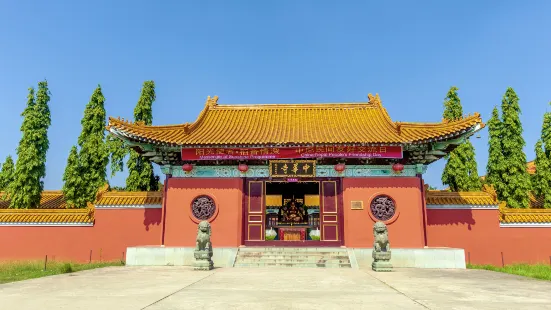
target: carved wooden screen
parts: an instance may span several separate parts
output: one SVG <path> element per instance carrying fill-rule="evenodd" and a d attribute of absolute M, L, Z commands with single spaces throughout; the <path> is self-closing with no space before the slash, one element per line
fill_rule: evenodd
<path fill-rule="evenodd" d="M 246 181 L 246 187 L 247 195 L 245 205 L 246 203 L 246 223 L 245 240 L 250 241 L 264 241 L 264 226 L 265 209 L 264 202 L 264 181 L 251 181 Z"/>
<path fill-rule="evenodd" d="M 322 181 L 321 184 L 321 232 L 321 239 L 325 241 L 339 241 L 341 236 L 339 236 L 339 220 L 338 185 L 337 181 Z"/>

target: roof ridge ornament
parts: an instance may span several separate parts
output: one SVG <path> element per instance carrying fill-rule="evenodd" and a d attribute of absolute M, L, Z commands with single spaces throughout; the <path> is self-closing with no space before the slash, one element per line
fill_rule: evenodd
<path fill-rule="evenodd" d="M 490 194 L 495 201 L 498 202 L 497 195 L 497 193 L 493 185 L 489 184 L 484 184 L 482 190 L 484 192 Z"/>
<path fill-rule="evenodd" d="M 370 104 L 376 105 L 380 107 L 382 107 L 382 104 L 378 93 L 374 94 L 376 95 L 374 97 L 370 92 L 368 95 L 368 99 Z"/>
<path fill-rule="evenodd" d="M 208 107 L 213 107 L 217 106 L 218 96 L 212 96 L 214 97 L 209 96 L 207 97 L 207 101 L 206 103 Z"/>

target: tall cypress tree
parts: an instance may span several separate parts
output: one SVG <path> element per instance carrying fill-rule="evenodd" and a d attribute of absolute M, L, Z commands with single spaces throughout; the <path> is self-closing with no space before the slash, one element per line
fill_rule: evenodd
<path fill-rule="evenodd" d="M 529 203 L 530 179 L 526 167 L 526 156 L 523 150 L 525 142 L 522 136 L 523 129 L 520 119 L 520 112 L 519 99 L 513 89 L 509 87 L 504 96 L 502 102 L 502 117 L 503 129 L 501 133 L 501 140 L 504 164 L 503 186 L 503 190 L 501 194 L 509 207 L 514 208 L 529 208 Z"/>
<path fill-rule="evenodd" d="M 536 166 L 536 173 L 534 176 L 533 188 L 537 196 L 544 198 L 544 208 L 551 208 L 551 168 L 549 159 L 545 153 L 542 141 L 538 140 L 535 147 L 536 158 L 535 162 Z"/>
<path fill-rule="evenodd" d="M 503 200 L 502 194 L 504 190 L 503 171 L 504 173 L 504 161 L 502 147 L 502 133 L 503 127 L 500 118 L 499 112 L 497 107 L 494 107 L 491 118 L 488 122 L 488 127 L 489 139 L 488 143 L 489 147 L 489 155 L 486 170 L 486 182 L 494 186 L 499 200 Z"/>
<path fill-rule="evenodd" d="M 447 162 L 442 175 L 442 183 L 448 185 L 452 191 L 475 191 L 480 190 L 481 184 L 477 169 L 477 165 L 475 157 L 474 148 L 470 141 L 467 140 L 450 153 L 447 158 Z M 443 116 L 446 121 L 455 121 L 461 119 L 463 114 L 462 106 L 457 92 L 458 88 L 453 85 L 448 92 L 444 102 L 444 111 Z"/>
<path fill-rule="evenodd" d="M 108 161 L 108 156 L 105 138 L 106 112 L 104 106 L 105 98 L 102 93 L 101 86 L 98 85 L 84 111 L 84 116 L 81 121 L 82 131 L 78 139 L 78 144 L 80 148 L 80 152 L 78 156 L 79 164 L 82 174 L 82 178 L 86 180 L 81 191 L 85 202 L 93 202 L 96 196 L 98 189 L 106 183 L 106 169 Z M 77 206 L 79 207 L 85 207 L 86 203 Z"/>
<path fill-rule="evenodd" d="M 80 165 L 77 147 L 74 145 L 71 149 L 67 162 L 63 177 L 64 184 L 62 189 L 66 203 L 69 208 L 81 208 L 86 206 L 86 199 L 83 193 L 83 189 L 87 180 L 83 178 L 84 172 Z"/>
<path fill-rule="evenodd" d="M 130 157 L 127 164 L 129 175 L 126 181 L 126 190 L 133 191 L 155 191 L 158 189 L 159 177 L 154 175 L 152 163 L 140 155 L 135 150 L 130 150 Z M 146 81 L 143 85 L 140 98 L 134 110 L 134 121 L 138 122 L 142 122 L 146 125 L 152 125 L 152 105 L 156 98 L 155 93 L 155 85 L 153 81 Z"/>
<path fill-rule="evenodd" d="M 541 134 L 541 140 L 538 140 L 535 147 L 536 158 L 535 162 L 536 168 L 536 172 L 532 179 L 532 186 L 534 191 L 537 196 L 544 198 L 544 208 L 551 208 L 551 134 L 551 112 L 545 112 L 544 117 Z"/>
<path fill-rule="evenodd" d="M 546 154 L 548 158 L 551 158 L 551 112 L 546 112 L 544 115 L 544 119 L 542 127 L 541 137 L 543 144 L 544 149 Z M 549 104 L 551 105 L 551 101 Z"/>
<path fill-rule="evenodd" d="M 0 172 L 0 191 L 2 191 L 6 190 L 11 183 L 12 183 L 15 176 L 15 172 L 14 163 L 12 158 L 9 154 L 3 164 L 2 164 Z"/>
<path fill-rule="evenodd" d="M 17 149 L 18 158 L 16 164 L 16 170 L 15 177 L 8 189 L 8 193 L 11 199 L 10 208 L 35 208 L 39 205 L 42 191 L 43 191 L 43 179 L 46 173 L 46 156 L 49 146 L 49 142 L 47 132 L 51 122 L 49 106 L 50 96 L 47 81 L 38 82 L 38 89 L 35 100 L 34 93 L 34 89 L 29 89 L 27 105 L 22 115 L 24 118 L 21 130 L 23 134 Z"/>

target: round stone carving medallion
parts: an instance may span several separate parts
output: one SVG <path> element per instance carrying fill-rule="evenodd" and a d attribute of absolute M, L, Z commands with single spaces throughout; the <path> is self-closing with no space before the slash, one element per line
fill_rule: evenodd
<path fill-rule="evenodd" d="M 394 216 L 396 209 L 394 200 L 390 196 L 384 195 L 377 195 L 371 202 L 370 208 L 371 212 L 376 219 L 382 221 L 388 221 Z"/>
<path fill-rule="evenodd" d="M 201 220 L 207 220 L 214 215 L 216 210 L 216 206 L 214 201 L 211 197 L 204 195 L 195 198 L 192 203 L 192 214 L 196 219 Z"/>

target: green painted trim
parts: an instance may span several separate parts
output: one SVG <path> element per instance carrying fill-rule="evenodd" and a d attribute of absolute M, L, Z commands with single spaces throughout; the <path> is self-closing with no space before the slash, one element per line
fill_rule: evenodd
<path fill-rule="evenodd" d="M 334 170 L 334 166 L 330 165 L 320 165 L 316 167 L 316 177 L 409 177 L 413 177 L 419 174 L 425 174 L 428 165 L 417 164 L 419 165 L 406 165 L 400 174 L 395 173 L 390 165 L 347 165 L 345 171 L 340 173 Z M 269 166 L 249 166 L 249 170 L 245 173 L 239 172 L 238 165 L 222 166 L 195 166 L 191 172 L 184 172 L 181 166 L 174 166 L 166 165 L 161 167 L 161 171 L 165 174 L 170 174 L 174 177 L 189 178 L 232 178 L 243 177 L 252 178 L 256 177 L 261 178 L 265 178 L 269 177 Z"/>

